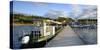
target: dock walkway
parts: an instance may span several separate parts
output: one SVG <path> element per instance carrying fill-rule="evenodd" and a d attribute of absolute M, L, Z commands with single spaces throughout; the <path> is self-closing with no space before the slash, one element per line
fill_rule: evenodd
<path fill-rule="evenodd" d="M 55 37 L 53 38 L 55 39 L 53 39 L 44 46 L 47 47 L 53 47 L 66 46 L 79 45 L 84 44 L 82 40 L 81 40 L 77 34 L 75 34 L 75 33 L 70 26 L 65 26 L 65 28 Z"/>

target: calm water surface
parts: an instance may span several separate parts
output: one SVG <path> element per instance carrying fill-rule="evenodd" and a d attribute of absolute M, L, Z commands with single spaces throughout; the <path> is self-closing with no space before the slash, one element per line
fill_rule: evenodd
<path fill-rule="evenodd" d="M 27 34 L 31 33 L 32 30 L 40 30 L 40 28 L 31 26 L 31 25 L 27 26 L 14 26 L 13 29 L 13 48 L 20 48 L 21 44 L 19 40 L 19 36 L 20 37 Z M 96 44 L 97 42 L 97 28 L 95 29 L 89 29 L 77 28 L 73 28 L 73 29 L 75 32 L 85 43 L 90 44 Z M 23 35 L 23 30 L 25 33 Z M 67 39 L 68 39 L 68 38 L 67 37 Z M 70 38 L 69 37 L 69 39 L 70 39 Z"/>
<path fill-rule="evenodd" d="M 22 45 L 21 44 L 19 40 L 20 37 L 27 34 L 30 34 L 32 30 L 36 31 L 34 30 L 39 30 L 39 28 L 38 27 L 34 27 L 30 25 L 28 26 L 14 26 L 13 29 L 13 48 L 18 48 Z M 24 31 L 24 35 L 23 33 Z"/>

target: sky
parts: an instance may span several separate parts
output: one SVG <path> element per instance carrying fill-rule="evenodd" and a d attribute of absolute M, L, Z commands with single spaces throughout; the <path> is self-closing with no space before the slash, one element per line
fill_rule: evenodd
<path fill-rule="evenodd" d="M 84 12 L 84 10 L 88 10 L 89 13 L 91 13 L 91 11 L 93 11 L 93 7 L 94 9 L 97 9 L 97 7 L 95 5 L 58 4 L 58 3 L 28 2 L 28 1 L 13 1 L 13 12 L 15 12 L 15 13 L 23 13 L 23 14 L 28 14 L 28 15 L 38 15 L 38 16 L 45 16 L 46 14 L 51 13 L 51 14 L 59 14 L 62 13 L 65 17 L 72 17 L 72 18 L 78 17 L 79 15 L 81 15 L 83 12 L 86 13 L 86 12 Z M 58 13 L 58 12 L 60 12 Z M 97 10 L 96 11 L 97 11 Z M 88 14 L 87 15 L 88 15 Z M 86 15 L 85 16 L 86 16 Z"/>

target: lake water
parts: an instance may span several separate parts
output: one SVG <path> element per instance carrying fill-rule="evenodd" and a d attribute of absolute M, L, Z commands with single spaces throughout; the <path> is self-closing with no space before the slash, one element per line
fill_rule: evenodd
<path fill-rule="evenodd" d="M 31 25 L 28 26 L 13 26 L 13 48 L 19 48 L 21 45 L 21 41 L 20 43 L 19 38 L 27 34 L 30 34 L 31 32 L 31 31 L 35 30 L 33 31 L 37 30 L 35 31 L 40 30 L 40 28 L 31 26 Z M 23 33 L 24 33 L 24 34 L 23 35 Z"/>
<path fill-rule="evenodd" d="M 73 29 L 75 32 L 80 38 L 81 39 L 83 40 L 85 44 L 96 44 L 97 42 L 97 28 L 92 29 L 90 28 L 73 28 Z"/>
<path fill-rule="evenodd" d="M 32 32 L 30 31 L 36 30 L 40 30 L 40 28 L 31 26 L 31 25 L 27 26 L 14 26 L 13 29 L 13 48 L 20 48 L 21 44 L 21 42 L 19 40 L 20 37 L 24 35 L 29 34 Z M 93 29 L 89 29 L 83 28 L 85 29 L 81 28 L 73 28 L 73 29 L 78 36 L 87 44 L 96 44 L 97 42 L 97 28 Z M 23 35 L 23 30 L 25 33 Z M 68 39 L 68 38 L 67 37 L 67 39 Z"/>

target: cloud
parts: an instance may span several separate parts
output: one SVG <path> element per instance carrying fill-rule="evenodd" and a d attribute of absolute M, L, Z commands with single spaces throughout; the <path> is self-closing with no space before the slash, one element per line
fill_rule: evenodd
<path fill-rule="evenodd" d="M 33 4 L 40 7 L 46 7 L 47 5 L 47 3 L 38 2 L 34 2 Z"/>
<path fill-rule="evenodd" d="M 97 19 L 97 7 L 92 5 L 90 6 L 88 6 L 84 7 L 83 11 L 85 11 L 81 14 L 83 14 L 79 19 L 89 18 L 92 19 L 90 18 L 94 19 L 93 18 Z"/>
<path fill-rule="evenodd" d="M 97 6 L 93 5 L 72 5 L 73 9 L 72 7 L 72 12 L 70 14 L 71 17 L 74 18 L 80 18 L 78 19 L 87 18 L 97 18 Z"/>
<path fill-rule="evenodd" d="M 82 11 L 80 6 L 75 4 L 76 5 L 72 5 L 72 10 L 70 14 L 71 17 L 78 18 L 79 16 L 80 14 L 81 16 Z"/>
<path fill-rule="evenodd" d="M 67 13 L 65 11 L 53 10 L 52 9 L 50 10 L 43 16 L 47 17 L 55 19 L 55 18 L 62 17 L 67 17 Z"/>

